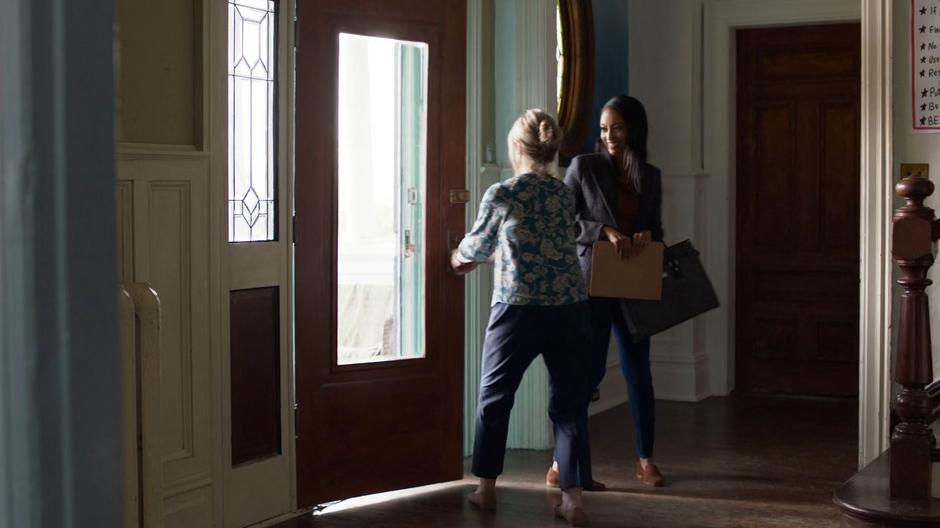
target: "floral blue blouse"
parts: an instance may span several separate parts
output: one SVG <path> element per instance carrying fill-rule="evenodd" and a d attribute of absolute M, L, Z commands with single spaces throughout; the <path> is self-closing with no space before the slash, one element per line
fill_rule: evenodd
<path fill-rule="evenodd" d="M 472 229 L 461 242 L 458 249 L 460 255 L 466 261 L 483 261 L 496 253 L 496 273 L 492 303 L 500 303 L 519 305 L 565 305 L 587 300 L 588 296 L 576 253 L 575 204 L 573 193 L 560 180 L 533 174 L 521 174 L 501 183 L 493 184 L 483 196 L 477 220 Z"/>

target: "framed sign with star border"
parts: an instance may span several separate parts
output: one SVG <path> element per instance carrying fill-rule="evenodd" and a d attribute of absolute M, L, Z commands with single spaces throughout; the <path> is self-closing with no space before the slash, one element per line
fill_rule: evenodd
<path fill-rule="evenodd" d="M 914 131 L 927 132 L 940 132 L 940 0 L 911 0 L 911 33 L 912 125 Z"/>

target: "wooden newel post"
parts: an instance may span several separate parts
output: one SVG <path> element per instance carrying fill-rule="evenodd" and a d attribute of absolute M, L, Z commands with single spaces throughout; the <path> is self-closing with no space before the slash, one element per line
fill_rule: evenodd
<path fill-rule="evenodd" d="M 924 177 L 907 176 L 896 185 L 896 193 L 908 202 L 896 211 L 893 222 L 892 254 L 901 271 L 901 278 L 897 281 L 903 288 L 901 299 L 898 338 L 895 354 L 894 380 L 903 387 L 893 406 L 900 419 L 891 436 L 891 469 L 890 488 L 892 497 L 915 498 L 926 498 L 931 496 L 931 450 L 935 441 L 927 421 L 932 409 L 925 386 L 932 382 L 931 344 L 928 299 L 924 289 L 933 282 L 927 278 L 928 270 L 934 261 L 932 246 L 937 229 L 933 210 L 923 205 L 924 199 L 933 193 L 934 184 Z"/>

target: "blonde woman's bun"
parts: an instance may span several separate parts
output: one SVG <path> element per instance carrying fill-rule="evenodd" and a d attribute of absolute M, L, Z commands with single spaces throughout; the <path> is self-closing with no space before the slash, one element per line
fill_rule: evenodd
<path fill-rule="evenodd" d="M 554 161 L 559 149 L 561 137 L 561 132 L 554 118 L 549 114 L 539 109 L 528 109 L 516 121 L 507 138 L 510 145 L 510 152 L 515 144 L 523 156 L 527 158 L 530 165 L 542 172 L 551 173 L 550 167 Z"/>

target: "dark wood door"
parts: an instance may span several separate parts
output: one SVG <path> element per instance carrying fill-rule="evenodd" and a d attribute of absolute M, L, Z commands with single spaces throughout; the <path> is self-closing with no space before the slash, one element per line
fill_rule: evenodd
<path fill-rule="evenodd" d="M 842 24 L 745 30 L 737 31 L 736 305 L 736 388 L 740 390 L 803 394 L 856 395 L 858 390 L 860 113 L 860 25 Z"/>
<path fill-rule="evenodd" d="M 448 246 L 464 232 L 465 206 L 450 203 L 448 191 L 465 187 L 465 0 L 299 0 L 296 94 L 296 325 L 297 471 L 298 506 L 303 507 L 326 501 L 462 478 L 463 280 L 450 272 L 447 263 Z"/>

